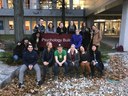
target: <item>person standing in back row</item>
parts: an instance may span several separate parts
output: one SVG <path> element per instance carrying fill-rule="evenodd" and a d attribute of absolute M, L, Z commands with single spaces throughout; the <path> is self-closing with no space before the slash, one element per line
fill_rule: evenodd
<path fill-rule="evenodd" d="M 39 32 L 42 33 L 40 34 L 45 33 L 45 26 L 42 24 L 44 24 L 44 20 L 41 18 L 40 17 L 39 24 L 36 25 L 34 29 L 34 32 Z"/>

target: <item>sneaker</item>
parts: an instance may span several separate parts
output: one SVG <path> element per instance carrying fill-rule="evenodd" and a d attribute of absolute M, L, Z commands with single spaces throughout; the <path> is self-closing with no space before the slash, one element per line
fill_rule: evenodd
<path fill-rule="evenodd" d="M 19 83 L 19 88 L 24 88 L 26 86 L 22 83 Z"/>
<path fill-rule="evenodd" d="M 54 80 L 57 81 L 58 81 L 58 76 L 54 76 Z"/>
<path fill-rule="evenodd" d="M 37 81 L 36 84 L 37 86 L 41 86 L 43 83 L 43 81 L 41 80 L 39 81 Z"/>

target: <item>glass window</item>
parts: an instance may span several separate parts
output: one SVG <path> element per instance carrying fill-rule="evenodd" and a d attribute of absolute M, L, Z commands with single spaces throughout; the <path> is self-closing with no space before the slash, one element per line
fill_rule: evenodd
<path fill-rule="evenodd" d="M 70 2 L 69 1 L 71 0 L 65 0 L 65 4 L 66 8 L 70 8 Z M 61 9 L 62 5 L 62 2 L 58 0 L 57 5 L 57 9 Z"/>
<path fill-rule="evenodd" d="M 14 21 L 9 21 L 9 29 L 12 30 L 14 29 Z"/>
<path fill-rule="evenodd" d="M 30 29 L 30 21 L 25 21 L 25 30 L 29 31 Z"/>
<path fill-rule="evenodd" d="M 43 9 L 52 9 L 52 1 L 50 0 L 40 0 L 40 8 Z"/>
<path fill-rule="evenodd" d="M 57 21 L 57 26 L 59 26 L 59 23 L 62 21 Z"/>
<path fill-rule="evenodd" d="M 0 0 L 0 10 L 2 7 L 2 0 Z"/>
<path fill-rule="evenodd" d="M 69 22 L 67 21 L 65 21 L 65 27 L 67 28 L 69 24 Z"/>
<path fill-rule="evenodd" d="M 36 21 L 32 21 L 32 28 L 33 30 L 36 25 L 37 24 Z"/>
<path fill-rule="evenodd" d="M 74 21 L 75 26 L 76 24 L 76 29 L 78 29 L 78 21 Z"/>
<path fill-rule="evenodd" d="M 8 8 L 11 9 L 13 8 L 13 0 L 8 0 Z"/>
<path fill-rule="evenodd" d="M 4 22 L 0 20 L 0 30 L 4 30 L 3 23 Z"/>
<path fill-rule="evenodd" d="M 85 0 L 73 0 L 73 9 L 84 9 L 85 7 Z"/>
<path fill-rule="evenodd" d="M 30 8 L 30 0 L 25 0 L 25 8 L 28 9 Z"/>

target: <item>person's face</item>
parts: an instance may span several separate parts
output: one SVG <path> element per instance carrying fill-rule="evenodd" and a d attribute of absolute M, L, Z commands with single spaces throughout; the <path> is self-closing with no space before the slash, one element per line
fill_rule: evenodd
<path fill-rule="evenodd" d="M 28 40 L 26 38 L 24 41 L 24 44 L 27 44 L 28 42 Z"/>
<path fill-rule="evenodd" d="M 83 26 L 86 26 L 86 23 L 84 21 Z"/>
<path fill-rule="evenodd" d="M 92 46 L 92 50 L 95 51 L 96 51 L 96 46 Z"/>
<path fill-rule="evenodd" d="M 85 50 L 83 46 L 81 46 L 80 49 L 81 52 L 84 52 Z"/>
<path fill-rule="evenodd" d="M 71 51 L 73 52 L 75 50 L 75 46 L 73 45 L 71 45 Z"/>
<path fill-rule="evenodd" d="M 58 51 L 61 52 L 63 48 L 62 47 L 58 47 Z"/>
<path fill-rule="evenodd" d="M 50 44 L 49 42 L 48 47 L 49 48 L 51 49 L 53 47 L 51 42 Z"/>
<path fill-rule="evenodd" d="M 28 49 L 29 53 L 30 52 L 33 50 L 33 46 L 29 45 L 27 49 Z"/>
<path fill-rule="evenodd" d="M 70 24 L 73 25 L 73 21 L 71 21 Z"/>
<path fill-rule="evenodd" d="M 92 29 L 95 30 L 97 28 L 94 26 L 92 26 Z"/>
<path fill-rule="evenodd" d="M 76 35 L 79 35 L 79 30 L 76 30 Z"/>
<path fill-rule="evenodd" d="M 40 19 L 40 24 L 43 25 L 44 21 L 43 19 Z"/>
<path fill-rule="evenodd" d="M 49 26 L 51 29 L 53 27 L 52 23 L 50 23 Z"/>
<path fill-rule="evenodd" d="M 63 23 L 60 23 L 60 27 L 62 28 L 63 27 Z"/>
<path fill-rule="evenodd" d="M 40 34 L 38 33 L 37 32 L 36 37 L 40 37 Z"/>

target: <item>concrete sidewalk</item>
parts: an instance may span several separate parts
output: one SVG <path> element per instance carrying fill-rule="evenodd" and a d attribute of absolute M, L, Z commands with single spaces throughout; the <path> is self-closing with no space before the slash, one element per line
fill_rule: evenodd
<path fill-rule="evenodd" d="M 0 88 L 6 87 L 4 86 L 11 82 L 12 78 L 14 78 L 15 75 L 18 68 L 17 66 L 11 66 L 7 65 L 0 61 Z"/>
<path fill-rule="evenodd" d="M 115 47 L 115 45 L 119 43 L 119 37 L 117 36 L 103 36 L 102 42 L 108 45 L 108 46 Z"/>

